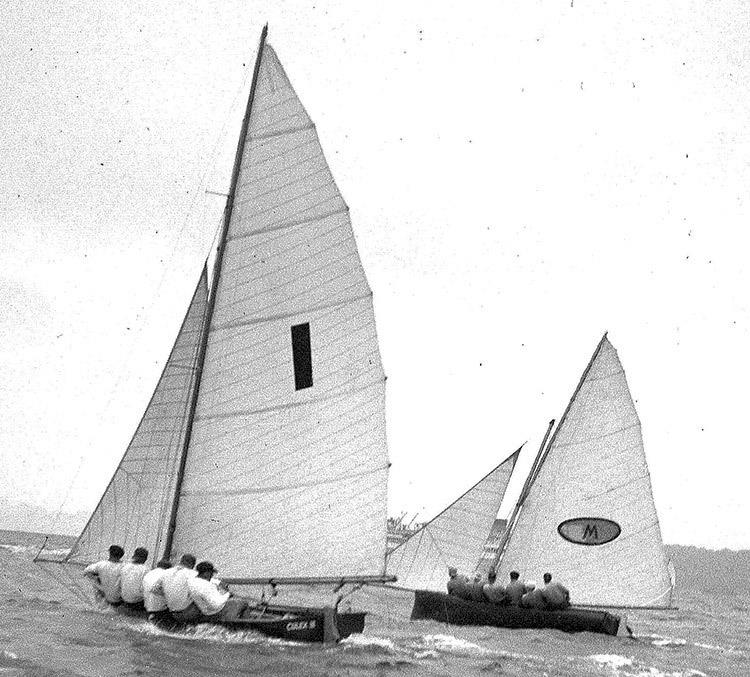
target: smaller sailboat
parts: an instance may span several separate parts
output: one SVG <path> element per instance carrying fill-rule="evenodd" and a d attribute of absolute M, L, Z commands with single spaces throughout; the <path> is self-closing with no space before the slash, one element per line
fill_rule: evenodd
<path fill-rule="evenodd" d="M 80 567 L 102 558 L 110 544 L 120 544 L 128 553 L 145 546 L 156 560 L 190 554 L 217 564 L 223 582 L 233 586 L 343 586 L 395 580 L 385 572 L 388 459 L 385 432 L 385 377 L 380 359 L 371 293 L 357 250 L 348 210 L 329 169 L 314 126 L 270 44 L 263 28 L 210 284 L 207 268 L 203 270 L 176 341 L 151 400 L 124 455 L 91 518 L 56 575 L 80 579 Z M 364 612 L 337 612 L 327 607 L 258 603 L 230 625 L 299 641 L 336 639 L 364 629 Z M 36 561 L 53 560 L 41 552 Z"/>
<path fill-rule="evenodd" d="M 672 606 L 673 585 L 661 539 L 641 433 L 641 427 L 617 352 L 605 334 L 599 343 L 553 435 L 551 422 L 500 543 L 494 565 L 499 581 L 506 581 L 511 570 L 520 571 L 525 578 L 540 581 L 544 572 L 551 572 L 556 580 L 564 582 L 576 607 L 555 611 L 504 606 L 458 599 L 438 591 L 435 586 L 416 588 L 412 619 L 428 618 L 458 624 L 493 625 L 503 627 L 549 627 L 572 631 L 586 630 L 608 634 L 626 633 L 625 618 L 601 609 L 664 609 Z M 452 527 L 459 533 L 460 522 Z"/>
<path fill-rule="evenodd" d="M 399 588 L 433 590 L 444 590 L 446 573 L 448 566 L 455 566 L 461 571 L 474 571 L 481 557 L 486 540 L 501 504 L 521 448 L 519 448 L 494 468 L 478 482 L 441 512 L 402 542 L 387 553 L 387 572 L 397 577 Z"/>

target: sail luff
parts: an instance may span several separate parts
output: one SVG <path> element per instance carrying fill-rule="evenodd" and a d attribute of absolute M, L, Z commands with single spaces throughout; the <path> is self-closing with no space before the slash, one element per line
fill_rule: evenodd
<path fill-rule="evenodd" d="M 255 63 L 252 81 L 235 156 L 229 192 L 225 209 L 221 233 L 217 245 L 217 251 L 213 269 L 212 278 L 198 359 L 196 381 L 190 407 L 184 443 L 177 475 L 174 498 L 172 503 L 169 523 L 163 556 L 168 559 L 171 554 L 177 520 L 179 501 L 192 434 L 194 418 L 200 390 L 210 329 L 216 302 L 228 229 L 231 218 L 251 112 L 258 80 L 258 76 L 268 29 L 267 23 L 262 29 Z"/>
<path fill-rule="evenodd" d="M 557 438 L 559 433 L 566 421 L 569 413 L 589 373 L 607 338 L 607 332 L 605 331 L 581 376 L 578 383 L 548 444 L 543 455 L 536 466 L 527 490 L 526 495 L 536 479 L 549 453 Z"/>
<path fill-rule="evenodd" d="M 520 513 L 521 507 L 526 497 L 536 470 L 546 447 L 546 444 L 556 420 L 552 419 L 549 424 L 539 448 L 533 464 L 526 479 L 507 524 L 506 530 L 501 539 L 496 556 L 491 567 L 494 569 L 500 560 L 517 521 L 518 514 Z"/>

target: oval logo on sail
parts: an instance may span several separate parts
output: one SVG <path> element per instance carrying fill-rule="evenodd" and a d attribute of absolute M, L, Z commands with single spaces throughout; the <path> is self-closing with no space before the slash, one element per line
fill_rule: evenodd
<path fill-rule="evenodd" d="M 559 524 L 557 530 L 561 537 L 570 542 L 583 545 L 601 545 L 615 540 L 621 534 L 621 528 L 616 522 L 602 518 L 576 518 L 567 520 Z"/>

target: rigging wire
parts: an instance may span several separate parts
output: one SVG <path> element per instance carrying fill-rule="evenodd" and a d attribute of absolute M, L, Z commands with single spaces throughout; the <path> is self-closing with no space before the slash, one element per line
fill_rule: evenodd
<path fill-rule="evenodd" d="M 214 171 L 220 150 L 227 134 L 227 127 L 240 98 L 247 86 L 250 69 L 246 69 L 241 84 L 237 89 L 224 117 L 224 121 L 217 135 L 183 221 L 176 236 L 166 262 L 162 267 L 162 272 L 149 305 L 141 317 L 122 362 L 123 366 L 119 373 L 97 420 L 105 420 L 125 375 L 131 371 L 129 368 L 136 345 L 140 339 L 143 329 L 150 320 L 168 273 L 171 269 L 178 249 L 188 224 L 192 220 L 203 217 L 206 210 L 205 204 L 199 216 L 195 215 L 198 197 L 203 195 L 210 173 Z M 85 460 L 90 456 L 92 449 L 92 442 L 90 439 L 87 449 L 81 454 L 64 496 L 51 521 L 49 531 L 54 533 L 64 509 L 67 504 L 74 486 L 78 479 Z M 223 213 L 218 221 L 211 244 L 211 251 L 213 251 L 223 220 Z"/>

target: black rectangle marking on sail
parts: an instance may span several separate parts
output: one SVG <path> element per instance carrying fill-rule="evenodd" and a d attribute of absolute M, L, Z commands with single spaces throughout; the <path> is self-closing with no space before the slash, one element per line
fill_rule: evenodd
<path fill-rule="evenodd" d="M 291 328 L 292 346 L 295 382 L 295 390 L 299 390 L 312 387 L 313 383 L 311 350 L 310 337 L 310 326 L 308 322 L 303 324 L 293 325 Z"/>

